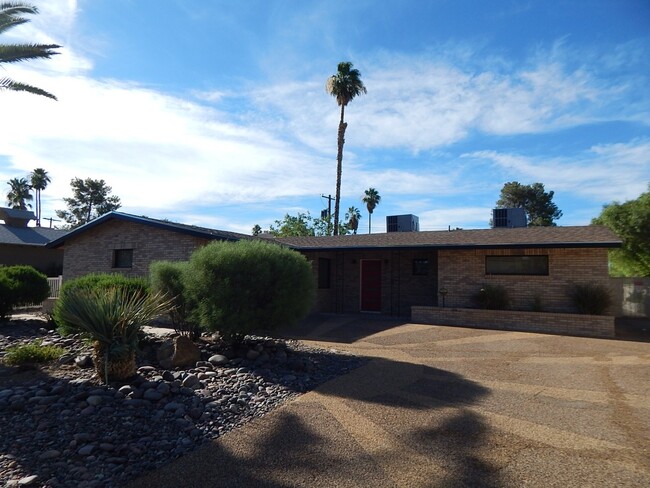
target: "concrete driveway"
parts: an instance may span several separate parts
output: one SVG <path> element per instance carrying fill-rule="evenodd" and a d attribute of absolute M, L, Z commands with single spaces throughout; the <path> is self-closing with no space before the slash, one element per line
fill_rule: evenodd
<path fill-rule="evenodd" d="M 134 481 L 132 487 L 228 487 L 251 486 L 282 487 L 523 487 L 645 487 L 650 486 L 650 343 L 409 324 L 377 316 L 324 316 L 312 317 L 295 334 L 318 346 L 353 352 L 373 358 L 367 365 L 326 384 L 275 411 L 178 460 L 170 466 Z"/>

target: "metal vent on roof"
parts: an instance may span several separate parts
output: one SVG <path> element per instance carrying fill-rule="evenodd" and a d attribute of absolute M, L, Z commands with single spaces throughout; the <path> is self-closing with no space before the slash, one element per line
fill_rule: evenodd
<path fill-rule="evenodd" d="M 527 219 L 525 209 L 521 208 L 497 208 L 499 209 L 493 209 L 492 228 L 504 228 L 527 227 Z"/>
<path fill-rule="evenodd" d="M 387 215 L 386 220 L 387 232 L 410 232 L 419 231 L 419 218 L 412 214 L 408 214 L 404 215 L 388 216 Z"/>

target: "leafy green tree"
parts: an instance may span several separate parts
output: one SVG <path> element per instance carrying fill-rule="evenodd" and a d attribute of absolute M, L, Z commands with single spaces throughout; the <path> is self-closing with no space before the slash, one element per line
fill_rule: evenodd
<path fill-rule="evenodd" d="M 48 174 L 44 169 L 40 168 L 36 168 L 30 175 L 31 187 L 34 191 L 35 189 L 36 197 L 35 199 L 36 207 L 37 227 L 41 225 L 41 191 L 44 190 L 51 181 L 51 180 Z"/>
<path fill-rule="evenodd" d="M 252 235 L 255 236 L 261 235 L 263 231 L 259 224 L 255 224 L 252 229 Z"/>
<path fill-rule="evenodd" d="M 295 216 L 285 214 L 285 217 L 281 220 L 275 220 L 275 226 L 271 225 L 269 230 L 272 235 L 278 237 L 312 236 L 316 235 L 312 223 L 313 220 L 309 213 L 310 212 L 304 213 L 300 212 Z"/>
<path fill-rule="evenodd" d="M 604 207 L 599 217 L 593 219 L 591 224 L 600 225 L 605 225 L 618 235 L 623 241 L 623 248 L 610 251 L 610 273 L 615 276 L 642 277 L 650 277 L 650 183 L 647 192 L 643 193 L 636 199 L 621 203 L 615 202 Z"/>
<path fill-rule="evenodd" d="M 555 220 L 557 220 L 562 216 L 562 212 L 552 200 L 554 195 L 553 191 L 546 192 L 543 183 L 535 183 L 531 185 L 523 185 L 516 181 L 505 183 L 501 191 L 500 197 L 496 204 L 497 208 L 524 208 L 527 218 L 528 226 L 555 226 Z"/>
<path fill-rule="evenodd" d="M 26 210 L 32 206 L 26 202 L 33 200 L 33 198 L 30 192 L 31 188 L 28 181 L 24 178 L 12 178 L 8 183 L 10 190 L 7 195 L 7 204 L 12 208 L 22 210 Z"/>
<path fill-rule="evenodd" d="M 54 51 L 62 46 L 54 44 L 0 44 L 0 65 L 7 63 L 12 63 L 36 59 L 48 59 L 59 52 Z M 24 14 L 38 14 L 37 7 L 20 2 L 4 2 L 0 4 L 0 35 L 12 28 L 30 21 L 22 15 Z M 4 89 L 16 91 L 23 91 L 47 97 L 56 100 L 54 95 L 46 91 L 36 87 L 14 81 L 8 77 L 0 78 L 0 89 Z"/>
<path fill-rule="evenodd" d="M 68 205 L 68 210 L 57 210 L 56 215 L 67 223 L 69 228 L 76 228 L 102 215 L 121 208 L 120 197 L 110 195 L 112 188 L 106 184 L 104 180 L 94 180 L 90 178 L 84 180 L 77 178 L 71 179 L 71 185 L 73 192 L 73 198 L 64 198 L 64 202 Z"/>
<path fill-rule="evenodd" d="M 195 313 L 202 328 L 218 331 L 224 339 L 236 342 L 241 341 L 245 335 L 258 330 L 271 330 L 295 324 L 309 312 L 312 304 L 315 284 L 310 264 L 302 254 L 275 244 L 256 240 L 233 242 L 213 242 L 194 252 L 191 257 L 185 286 L 191 303 L 196 304 Z"/>
<path fill-rule="evenodd" d="M 350 62 L 342 62 L 338 64 L 337 73 L 328 78 L 326 84 L 326 91 L 336 98 L 337 104 L 341 107 L 337 143 L 337 174 L 334 217 L 334 235 L 339 235 L 339 229 L 340 191 L 342 175 L 342 162 L 344 140 L 347 124 L 344 120 L 345 106 L 358 95 L 368 93 L 360 77 L 360 72 L 356 69 L 352 68 L 353 64 Z"/>
<path fill-rule="evenodd" d="M 345 218 L 347 222 L 347 228 L 353 232 L 353 234 L 357 234 L 359 222 L 362 217 L 359 209 L 353 206 L 351 206 L 345 214 Z"/>
<path fill-rule="evenodd" d="M 369 235 L 371 232 L 371 217 L 374 210 L 381 200 L 381 196 L 378 194 L 377 190 L 373 188 L 369 188 L 369 189 L 365 191 L 364 196 L 362 199 L 363 203 L 365 203 L 369 214 Z"/>

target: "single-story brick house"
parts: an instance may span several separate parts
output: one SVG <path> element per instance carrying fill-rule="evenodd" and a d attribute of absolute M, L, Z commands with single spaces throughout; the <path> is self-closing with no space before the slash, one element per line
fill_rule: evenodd
<path fill-rule="evenodd" d="M 323 237 L 289 237 L 275 240 L 302 252 L 312 262 L 318 289 L 315 310 L 325 312 L 374 312 L 409 317 L 412 306 L 441 306 L 443 298 L 447 307 L 474 307 L 473 297 L 485 285 L 505 286 L 516 310 L 531 310 L 535 304 L 548 312 L 574 312 L 569 294 L 573 285 L 579 283 L 609 284 L 608 249 L 620 247 L 622 241 L 607 228 L 600 226 L 533 227 L 443 231 L 397 232 L 378 234 Z"/>
<path fill-rule="evenodd" d="M 262 238 L 294 249 L 304 254 L 312 264 L 317 291 L 314 311 L 339 313 L 372 312 L 409 317 L 412 306 L 437 306 L 442 304 L 441 291 L 446 291 L 444 298 L 446 307 L 474 307 L 472 297 L 486 284 L 499 285 L 507 288 L 515 309 L 530 310 L 535 302 L 549 312 L 574 312 L 569 295 L 572 286 L 577 283 L 609 284 L 608 249 L 619 247 L 622 241 L 608 229 L 600 226 L 577 226 L 573 227 L 531 227 L 470 230 L 407 232 L 319 237 Z M 147 276 L 150 262 L 158 260 L 187 260 L 194 250 L 214 240 L 234 241 L 254 238 L 247 235 L 180 224 L 112 211 L 53 241 L 49 247 L 64 249 L 64 281 L 92 272 L 117 272 L 132 276 Z"/>
<path fill-rule="evenodd" d="M 242 234 L 187 225 L 119 212 L 109 212 L 73 230 L 50 243 L 49 247 L 53 249 L 63 249 L 63 281 L 82 276 L 89 273 L 119 273 L 129 276 L 147 276 L 151 262 L 160 260 L 181 261 L 188 260 L 193 251 L 214 240 L 236 241 L 253 237 Z"/>
<path fill-rule="evenodd" d="M 63 251 L 59 249 L 53 249 L 46 247 L 50 242 L 63 236 L 69 231 L 40 227 L 29 227 L 28 223 L 32 220 L 36 220 L 34 213 L 30 211 L 0 207 L 0 220 L 4 220 L 4 224 L 0 224 L 0 265 L 30 265 L 49 276 L 57 276 L 61 274 L 63 263 Z"/>

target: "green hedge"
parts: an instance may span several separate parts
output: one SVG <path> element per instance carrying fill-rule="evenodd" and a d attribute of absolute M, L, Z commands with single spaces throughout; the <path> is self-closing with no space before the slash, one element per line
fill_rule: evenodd
<path fill-rule="evenodd" d="M 192 321 L 190 314 L 193 308 L 185 288 L 185 278 L 189 264 L 188 262 L 157 261 L 152 263 L 150 267 L 150 280 L 152 291 L 160 294 L 171 300 L 171 309 L 169 315 L 174 328 L 178 333 L 194 338 L 198 337 L 198 326 L 195 321 Z"/>
<path fill-rule="evenodd" d="M 185 280 L 187 298 L 194 304 L 192 314 L 202 327 L 219 332 L 224 339 L 238 341 L 245 335 L 258 330 L 269 330 L 295 324 L 310 311 L 314 294 L 314 283 L 310 263 L 299 253 L 275 244 L 258 241 L 240 241 L 235 243 L 225 242 L 214 242 L 198 250 L 191 256 Z"/>
<path fill-rule="evenodd" d="M 17 266 L 4 266 L 0 267 L 0 320 L 5 320 L 11 313 L 15 307 L 30 304 L 39 304 L 48 298 L 50 290 L 46 275 L 38 271 L 32 266 L 19 265 Z"/>

